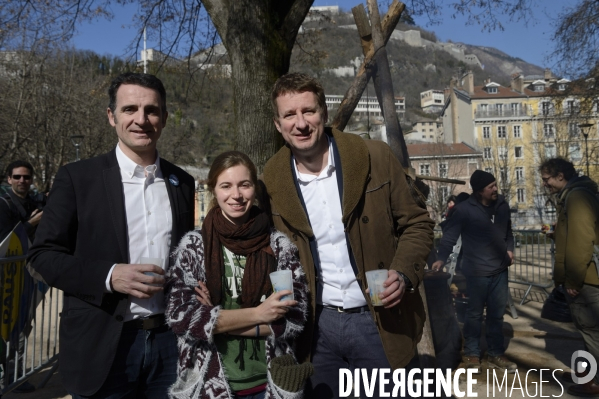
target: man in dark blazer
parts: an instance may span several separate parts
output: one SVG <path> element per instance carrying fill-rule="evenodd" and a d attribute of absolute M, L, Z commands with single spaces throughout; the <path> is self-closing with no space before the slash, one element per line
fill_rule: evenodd
<path fill-rule="evenodd" d="M 163 275 L 169 264 L 169 255 L 183 235 L 194 227 L 194 180 L 185 171 L 158 157 L 156 146 L 167 118 L 165 90 L 160 80 L 151 75 L 126 73 L 114 79 L 109 89 L 110 103 L 107 111 L 109 122 L 117 131 L 118 143 L 115 149 L 104 155 L 63 166 L 58 170 L 29 258 L 33 270 L 50 285 L 64 291 L 64 301 L 60 324 L 60 370 L 65 388 L 76 398 L 92 397 L 97 398 L 165 398 L 169 386 L 175 381 L 177 357 L 176 340 L 164 321 Z"/>

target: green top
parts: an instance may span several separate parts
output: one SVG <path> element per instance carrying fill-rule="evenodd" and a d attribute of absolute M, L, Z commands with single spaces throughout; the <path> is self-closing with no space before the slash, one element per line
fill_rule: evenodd
<path fill-rule="evenodd" d="M 267 382 L 267 372 L 265 342 L 264 338 L 253 338 L 222 334 L 218 334 L 213 337 L 221 357 L 223 366 L 231 388 L 235 392 L 252 388 Z M 241 285 L 246 261 L 245 257 L 233 254 L 222 245 L 225 272 L 223 281 L 224 291 L 224 298 L 221 304 L 223 309 L 230 310 L 241 308 Z M 229 260 L 233 259 L 233 268 Z"/>

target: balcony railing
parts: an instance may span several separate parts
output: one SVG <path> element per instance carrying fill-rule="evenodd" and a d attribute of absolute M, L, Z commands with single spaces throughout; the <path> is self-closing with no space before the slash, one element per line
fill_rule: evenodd
<path fill-rule="evenodd" d="M 475 112 L 475 118 L 496 117 L 514 117 L 529 116 L 529 114 L 526 110 L 522 109 L 513 110 L 511 109 L 500 110 L 492 109 L 488 110 L 478 109 Z"/>

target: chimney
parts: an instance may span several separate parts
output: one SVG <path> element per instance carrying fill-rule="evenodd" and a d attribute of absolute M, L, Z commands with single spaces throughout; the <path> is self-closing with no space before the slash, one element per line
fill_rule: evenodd
<path fill-rule="evenodd" d="M 516 91 L 520 93 L 523 93 L 524 85 L 524 79 L 522 74 L 520 73 L 516 73 L 512 75 L 511 88 Z"/>
<path fill-rule="evenodd" d="M 458 143 L 459 138 L 458 129 L 458 111 L 457 96 L 455 92 L 455 88 L 457 81 L 455 78 L 450 81 L 450 92 L 451 100 L 450 104 L 451 110 L 451 119 L 452 133 L 453 143 Z M 471 70 L 469 75 L 472 76 Z M 466 78 L 467 82 L 470 80 Z"/>
<path fill-rule="evenodd" d="M 463 82 L 463 89 L 471 95 L 474 93 L 474 82 L 473 73 L 470 69 L 465 75 L 462 80 Z"/>
<path fill-rule="evenodd" d="M 445 88 L 444 89 L 444 102 L 448 102 L 447 101 L 450 95 L 450 91 L 451 89 L 447 87 Z"/>
<path fill-rule="evenodd" d="M 544 75 L 544 80 L 547 82 L 551 80 L 552 76 L 551 70 L 549 68 L 545 68 Z"/>

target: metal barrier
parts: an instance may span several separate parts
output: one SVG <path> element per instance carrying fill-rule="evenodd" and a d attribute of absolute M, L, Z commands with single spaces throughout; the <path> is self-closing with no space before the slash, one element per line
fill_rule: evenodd
<path fill-rule="evenodd" d="M 526 291 L 520 302 L 520 305 L 524 304 L 532 288 L 535 287 L 545 289 L 553 287 L 554 284 L 552 280 L 555 254 L 554 242 L 539 230 L 514 230 L 515 246 L 514 256 L 515 260 L 514 264 L 509 268 L 509 283 L 528 285 Z M 446 266 L 451 274 L 452 272 L 451 267 L 455 268 L 459 254 L 455 252 L 451 254 Z M 513 317 L 517 319 L 517 314 L 514 307 L 512 298 L 510 296 L 510 309 Z M 435 232 L 435 245 L 442 234 L 438 228 Z"/>
<path fill-rule="evenodd" d="M 509 268 L 509 281 L 513 283 L 527 285 L 528 287 L 520 303 L 522 305 L 533 287 L 546 289 L 554 286 L 552 279 L 553 273 L 555 249 L 553 240 L 549 238 L 539 230 L 516 230 L 514 235 L 516 246 L 514 255 L 515 259 L 515 263 Z"/>
<path fill-rule="evenodd" d="M 33 375 L 46 368 L 52 366 L 46 377 L 37 388 L 43 388 L 58 366 L 58 335 L 60 311 L 62 307 L 62 292 L 55 288 L 50 288 L 44 283 L 33 280 L 25 268 L 26 256 L 16 256 L 7 258 L 0 258 L 1 273 L 0 290 L 2 296 L 0 304 L 1 315 L 0 332 L 2 336 L 1 378 L 2 386 L 1 393 L 5 394 L 11 391 L 26 381 Z"/>

